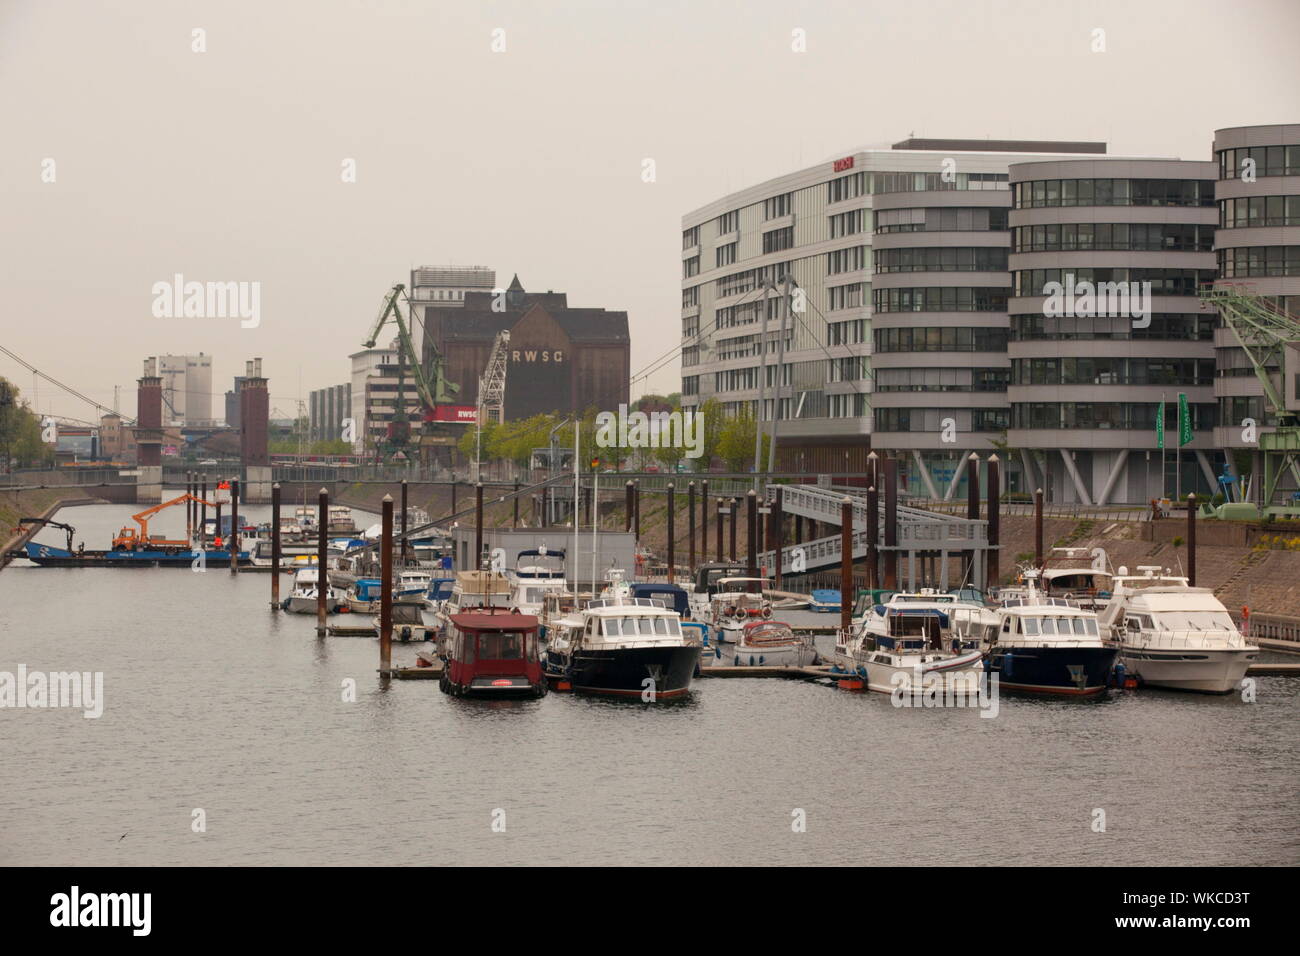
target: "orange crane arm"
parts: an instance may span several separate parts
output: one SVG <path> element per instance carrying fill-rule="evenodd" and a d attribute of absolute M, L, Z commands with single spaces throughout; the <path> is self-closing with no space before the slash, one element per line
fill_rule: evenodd
<path fill-rule="evenodd" d="M 173 499 L 161 503 L 134 515 L 133 519 L 140 525 L 140 537 L 143 542 L 148 542 L 148 519 L 153 515 L 167 508 L 186 501 L 194 501 L 200 504 L 215 508 L 217 504 L 189 494 L 183 494 Z"/>

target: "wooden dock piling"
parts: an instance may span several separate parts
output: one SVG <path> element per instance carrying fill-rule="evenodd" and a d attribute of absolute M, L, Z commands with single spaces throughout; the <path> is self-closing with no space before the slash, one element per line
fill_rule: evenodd
<path fill-rule="evenodd" d="M 634 503 L 633 505 L 634 488 L 632 480 L 628 479 L 625 484 L 625 533 L 630 532 L 632 528 L 633 514 Z"/>
<path fill-rule="evenodd" d="M 517 529 L 519 525 L 519 495 L 520 483 L 516 480 L 514 484 L 513 511 L 512 527 Z"/>
<path fill-rule="evenodd" d="M 1196 524 L 1197 518 L 1197 496 L 1193 493 L 1189 493 L 1187 499 L 1187 555 L 1188 585 L 1196 587 L 1196 557 L 1197 543 L 1196 536 L 1197 528 Z"/>
<path fill-rule="evenodd" d="M 408 566 L 408 542 L 406 536 L 408 528 L 408 481 L 404 477 L 401 482 L 401 528 L 402 536 L 400 544 L 401 556 L 400 566 L 404 568 Z"/>
<path fill-rule="evenodd" d="M 201 481 L 201 488 L 199 496 L 203 503 L 200 506 L 199 535 L 199 544 L 200 550 L 206 550 L 206 536 L 205 529 L 207 513 L 207 481 L 205 475 Z"/>
<path fill-rule="evenodd" d="M 483 486 L 481 481 L 476 483 L 475 490 L 475 570 L 481 569 L 483 557 Z M 576 501 L 575 503 L 575 522 L 576 520 Z"/>
<path fill-rule="evenodd" d="M 327 597 L 329 592 L 328 577 L 328 538 L 327 533 L 329 492 L 323 487 L 319 491 L 318 504 L 317 583 L 317 636 L 326 636 Z"/>
<path fill-rule="evenodd" d="M 898 588 L 898 555 L 897 551 L 898 539 L 897 503 L 898 491 L 897 458 L 889 457 L 883 461 L 883 468 L 885 487 L 885 526 L 884 530 L 885 552 L 885 582 L 884 587 L 893 590 Z"/>
<path fill-rule="evenodd" d="M 1000 563 L 999 556 L 1000 534 L 1000 460 L 996 454 L 991 454 L 987 463 L 987 484 L 986 501 L 988 540 L 986 575 L 986 588 L 997 587 L 1000 582 Z"/>
<path fill-rule="evenodd" d="M 1041 569 L 1044 562 L 1043 529 L 1043 488 L 1037 488 L 1034 493 L 1034 534 L 1035 566 Z"/>
<path fill-rule="evenodd" d="M 381 673 L 387 675 L 391 667 L 393 580 L 393 501 L 391 495 L 385 494 L 382 503 L 381 532 L 381 587 L 379 639 Z"/>
<path fill-rule="evenodd" d="M 752 488 L 746 495 L 746 521 L 747 543 L 747 575 L 751 577 L 758 577 L 758 566 L 757 559 L 758 553 L 757 516 L 757 494 Z"/>
<path fill-rule="evenodd" d="M 634 529 L 635 542 L 640 543 L 641 520 L 640 504 L 641 496 L 639 479 L 635 479 L 633 489 Z"/>
<path fill-rule="evenodd" d="M 278 482 L 272 485 L 272 517 L 271 522 L 272 548 L 271 598 L 273 610 L 278 610 L 280 606 L 281 548 L 281 533 L 280 529 L 281 509 L 281 487 Z"/>
<path fill-rule="evenodd" d="M 696 538 L 695 483 L 692 479 L 688 484 L 688 538 L 689 542 L 688 553 L 688 573 L 693 577 L 696 564 Z"/>
<path fill-rule="evenodd" d="M 773 511 L 769 524 L 768 549 L 773 555 L 774 565 L 774 587 L 779 591 L 782 587 L 782 574 L 781 545 L 784 528 L 783 495 L 783 488 L 778 485 L 776 489 Z"/>
<path fill-rule="evenodd" d="M 979 519 L 980 507 L 979 456 L 972 451 L 966 463 L 967 469 L 967 518 L 975 522 Z M 973 549 L 966 552 L 962 586 L 977 586 L 976 577 L 977 552 Z M 940 588 L 946 590 L 949 582 L 945 581 L 939 584 Z"/>
<path fill-rule="evenodd" d="M 724 499 L 720 496 L 716 499 L 715 506 L 715 526 L 716 548 L 716 562 L 722 562 L 724 554 L 723 546 L 724 524 Z"/>
<path fill-rule="evenodd" d="M 867 584 L 870 589 L 878 589 L 880 585 L 879 562 L 879 498 L 877 489 L 874 483 L 869 486 L 867 496 Z"/>
<path fill-rule="evenodd" d="M 669 482 L 666 487 L 667 503 L 667 577 L 670 584 L 674 582 L 675 576 L 675 495 L 674 482 Z"/>
<path fill-rule="evenodd" d="M 236 574 L 238 570 L 238 558 L 240 537 L 239 516 L 240 483 L 238 478 L 231 480 L 231 532 L 228 539 L 230 550 L 230 574 Z"/>
<path fill-rule="evenodd" d="M 852 572 L 853 554 L 853 499 L 847 495 L 842 499 L 841 510 L 841 579 L 840 583 L 841 601 L 840 626 L 842 632 L 847 635 L 851 624 L 852 609 L 854 601 Z"/>

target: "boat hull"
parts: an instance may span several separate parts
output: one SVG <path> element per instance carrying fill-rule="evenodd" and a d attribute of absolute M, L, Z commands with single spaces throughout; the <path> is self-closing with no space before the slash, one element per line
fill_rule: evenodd
<path fill-rule="evenodd" d="M 1120 660 L 1128 674 L 1135 676 L 1146 686 L 1203 693 L 1224 694 L 1231 692 L 1239 686 L 1249 666 L 1258 656 L 1258 648 L 1195 649 L 1169 650 L 1146 648 L 1125 647 L 1120 650 Z"/>
<path fill-rule="evenodd" d="M 616 696 L 639 697 L 652 685 L 646 684 L 647 679 L 652 680 L 656 698 L 679 696 L 689 691 L 700 653 L 700 647 L 693 645 L 603 650 L 579 650 L 570 655 L 547 654 L 547 671 L 550 678 L 567 681 L 575 691 Z"/>
<path fill-rule="evenodd" d="M 921 677 L 924 687 L 932 686 L 939 692 L 971 690 L 983 672 L 982 654 L 973 652 L 922 666 Z M 865 663 L 867 689 L 892 695 L 898 688 L 910 689 L 916 677 L 916 667 L 909 664 L 893 664 L 876 661 Z M 900 674 L 905 675 L 906 680 L 895 676 Z"/>
<path fill-rule="evenodd" d="M 817 657 L 816 650 L 808 644 L 801 642 L 795 642 L 787 645 L 758 648 L 741 643 L 723 648 L 719 647 L 714 650 L 713 660 L 706 662 L 706 666 L 778 666 L 795 667 L 810 666 L 816 663 Z"/>
<path fill-rule="evenodd" d="M 1093 696 L 1105 693 L 1118 652 L 1117 646 L 1104 647 L 993 647 L 988 655 L 990 673 L 998 674 L 1000 689 L 1028 694 L 1083 696 Z"/>
<path fill-rule="evenodd" d="M 21 555 L 39 566 L 60 567 L 191 567 L 201 554 L 206 565 L 229 566 L 231 553 L 227 550 L 207 550 L 203 552 L 195 550 L 168 551 L 158 550 L 132 551 L 90 551 L 78 552 L 29 542 L 24 545 Z M 249 566 L 252 562 L 250 552 L 240 551 L 236 560 L 239 566 Z"/>

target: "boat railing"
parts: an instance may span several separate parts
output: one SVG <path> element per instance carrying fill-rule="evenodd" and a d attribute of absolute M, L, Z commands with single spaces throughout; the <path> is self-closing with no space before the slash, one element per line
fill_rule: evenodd
<path fill-rule="evenodd" d="M 1222 628 L 1204 628 L 1168 629 L 1162 628 L 1158 630 L 1143 629 L 1140 633 L 1143 646 L 1159 648 L 1180 649 L 1211 649 L 1222 647 L 1238 649 L 1247 647 L 1248 643 L 1241 633 L 1234 629 Z"/>

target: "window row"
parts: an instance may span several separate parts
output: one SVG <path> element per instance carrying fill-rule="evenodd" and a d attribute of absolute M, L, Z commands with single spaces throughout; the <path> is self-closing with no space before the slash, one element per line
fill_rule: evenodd
<path fill-rule="evenodd" d="M 767 282 L 776 283 L 792 271 L 792 262 L 773 264 L 732 274 L 715 280 L 715 291 L 718 298 L 750 292 Z"/>
<path fill-rule="evenodd" d="M 1215 227 L 1205 224 L 1060 223 L 1017 227 L 1012 230 L 1012 252 L 1100 250 L 1137 251 L 1213 251 Z"/>
<path fill-rule="evenodd" d="M 793 226 L 787 226 L 763 233 L 762 238 L 762 250 L 764 254 L 793 248 Z"/>
<path fill-rule="evenodd" d="M 790 214 L 792 207 L 792 193 L 787 193 L 764 200 L 764 220 L 770 220 L 782 217 Z"/>
<path fill-rule="evenodd" d="M 1292 246 L 1262 246 L 1227 248 L 1218 250 L 1219 277 L 1226 279 L 1245 277 L 1280 276 L 1300 276 L 1300 245 Z"/>
<path fill-rule="evenodd" d="M 876 353 L 941 351 L 980 352 L 1006 352 L 1008 336 L 1007 329 L 968 327 L 913 327 L 915 328 L 874 329 L 874 347 Z"/>
<path fill-rule="evenodd" d="M 1110 429 L 1154 432 L 1159 403 L 1125 403 L 1017 403 L 1012 406 L 1012 429 Z M 1189 408 L 1193 430 L 1206 430 L 1214 427 L 1216 410 L 1214 404 L 1191 404 Z M 1165 427 L 1167 435 L 1176 435 L 1178 428 L 1178 401 L 1165 401 Z"/>
<path fill-rule="evenodd" d="M 1195 359 L 1095 357 L 1013 359 L 1011 365 L 1011 385 L 1212 385 L 1215 372 L 1214 358 Z"/>
<path fill-rule="evenodd" d="M 830 233 L 832 239 L 869 231 L 870 210 L 856 209 L 833 215 L 829 217 Z"/>
<path fill-rule="evenodd" d="M 1033 296 L 1044 295 L 1043 287 L 1049 282 L 1064 283 L 1072 275 L 1075 286 L 1084 282 L 1096 283 L 1151 282 L 1150 295 L 1185 296 L 1197 295 L 1200 286 L 1212 283 L 1216 276 L 1215 270 L 1128 268 L 1097 268 L 1082 267 L 1071 269 L 1050 269 L 1022 270 L 1013 273 L 1013 295 L 1018 296 Z"/>
<path fill-rule="evenodd" d="M 992 287 L 911 287 L 896 289 L 876 289 L 873 294 L 875 313 L 914 311 L 961 311 L 1006 312 L 1009 289 Z"/>
<path fill-rule="evenodd" d="M 828 307 L 831 311 L 863 307 L 868 300 L 870 285 L 861 282 L 828 288 Z"/>
<path fill-rule="evenodd" d="M 1008 173 L 968 173 L 960 172 L 949 174 L 939 172 L 929 173 L 911 172 L 879 172 L 874 174 L 874 193 L 914 192 L 927 191 L 1004 190 L 1008 188 Z"/>
<path fill-rule="evenodd" d="M 683 277 L 688 278 L 698 275 L 700 270 L 700 257 L 697 255 L 683 261 Z"/>
<path fill-rule="evenodd" d="M 838 274 L 848 272 L 860 271 L 866 268 L 867 258 L 867 246 L 855 246 L 826 253 L 826 269 L 828 274 Z"/>
<path fill-rule="evenodd" d="M 1217 152 L 1220 179 L 1242 178 L 1248 169 L 1253 177 L 1291 175 L 1300 174 L 1300 145 L 1254 146 L 1223 150 Z"/>
<path fill-rule="evenodd" d="M 719 246 L 715 249 L 715 267 L 719 267 L 732 264 L 736 261 L 737 250 L 738 242 L 733 242 L 725 245 Z"/>
<path fill-rule="evenodd" d="M 739 231 L 739 210 L 733 210 L 718 217 L 717 222 L 717 228 L 719 236 L 727 235 Z"/>
<path fill-rule="evenodd" d="M 867 194 L 868 190 L 867 176 L 865 172 L 858 172 L 835 179 L 828 182 L 827 203 L 834 203 L 858 197 Z"/>
<path fill-rule="evenodd" d="M 874 257 L 874 272 L 879 273 L 971 271 L 978 272 L 1006 272 L 1008 268 L 1008 249 L 995 247 L 964 247 L 960 248 L 906 248 L 876 250 Z"/>
<path fill-rule="evenodd" d="M 1008 210 L 1004 208 L 909 208 L 892 210 L 880 210 L 875 212 L 875 234 L 885 234 L 924 231 L 1004 231 L 1008 229 Z"/>
<path fill-rule="evenodd" d="M 684 309 L 699 306 L 699 286 L 693 286 L 682 290 L 682 308 Z"/>
<path fill-rule="evenodd" d="M 1041 313 L 1014 314 L 1010 317 L 1012 341 L 1054 340 L 1068 341 L 1089 340 L 1147 340 L 1212 341 L 1217 318 L 1211 313 L 1153 313 L 1146 328 L 1134 328 L 1131 316 L 1057 317 L 1045 316 Z"/>
<path fill-rule="evenodd" d="M 877 369 L 874 378 L 874 389 L 878 392 L 986 392 L 1006 391 L 1011 370 L 1005 368 L 914 368 L 894 369 Z"/>
<path fill-rule="evenodd" d="M 1052 179 L 1017 183 L 1013 185 L 1014 209 L 1069 206 L 1210 206 L 1214 204 L 1214 181 L 1170 179 Z"/>
<path fill-rule="evenodd" d="M 1219 224 L 1221 228 L 1233 228 L 1300 225 L 1300 195 L 1292 196 L 1254 196 L 1223 200 L 1219 202 L 1220 212 Z"/>
<path fill-rule="evenodd" d="M 867 341 L 867 319 L 855 319 L 853 320 L 827 323 L 827 342 L 828 346 L 857 344 Z"/>
<path fill-rule="evenodd" d="M 925 432 L 938 433 L 944 426 L 944 418 L 957 418 L 959 430 L 968 419 L 970 432 L 998 432 L 1009 428 L 1010 414 L 1006 408 L 945 410 L 932 408 L 918 409 L 878 409 L 874 413 L 874 429 L 879 432 Z"/>
<path fill-rule="evenodd" d="M 700 230 L 700 226 L 696 226 L 683 231 L 682 236 L 682 249 L 685 250 L 699 244 Z"/>
<path fill-rule="evenodd" d="M 865 356 L 852 356 L 827 360 L 827 382 L 839 382 L 864 380 L 869 377 L 869 362 Z"/>

